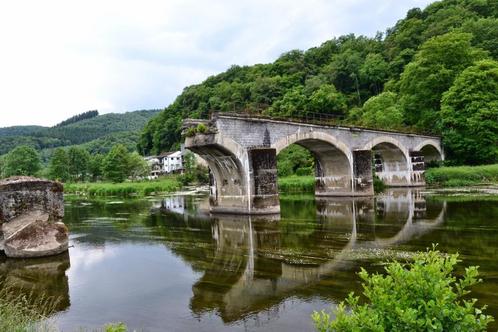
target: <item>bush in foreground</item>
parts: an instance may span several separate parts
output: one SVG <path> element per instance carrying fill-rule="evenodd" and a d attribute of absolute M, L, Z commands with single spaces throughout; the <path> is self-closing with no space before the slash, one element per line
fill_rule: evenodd
<path fill-rule="evenodd" d="M 313 313 L 312 317 L 317 331 L 442 331 L 486 331 L 487 325 L 493 321 L 493 317 L 483 314 L 484 308 L 475 308 L 476 300 L 465 297 L 469 292 L 468 288 L 481 281 L 478 277 L 478 267 L 466 267 L 464 276 L 458 279 L 453 274 L 455 265 L 459 262 L 457 254 L 451 255 L 444 255 L 434 249 L 416 255 L 412 263 L 404 264 L 397 262 L 391 262 L 385 269 L 388 275 L 369 274 L 363 269 L 359 274 L 363 282 L 363 293 L 366 298 L 366 304 L 359 305 L 359 298 L 351 293 L 345 302 L 340 303 L 336 312 L 335 320 L 331 320 L 331 315 L 323 311 Z"/>

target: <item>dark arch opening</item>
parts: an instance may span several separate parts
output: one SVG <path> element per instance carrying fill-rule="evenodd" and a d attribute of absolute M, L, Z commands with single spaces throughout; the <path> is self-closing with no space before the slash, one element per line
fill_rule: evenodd
<path fill-rule="evenodd" d="M 388 186 L 402 186 L 409 185 L 411 181 L 407 158 L 401 149 L 392 143 L 387 142 L 383 142 L 372 147 L 374 174 Z"/>
<path fill-rule="evenodd" d="M 430 144 L 426 144 L 428 145 L 423 146 L 420 150 L 424 158 L 425 168 L 428 168 L 438 166 L 442 160 L 442 156 L 438 150 L 432 145 Z"/>
<path fill-rule="evenodd" d="M 243 211 L 248 207 L 247 187 L 247 183 L 244 171 L 240 161 L 235 155 L 222 146 L 216 145 L 208 145 L 210 146 L 193 147 L 189 149 L 205 160 L 208 165 L 210 173 L 210 202 L 213 212 L 231 212 L 239 210 Z"/>
<path fill-rule="evenodd" d="M 280 176 L 293 175 L 309 175 L 315 177 L 315 181 L 314 190 L 317 195 L 327 196 L 344 195 L 351 194 L 352 190 L 352 175 L 350 163 L 348 158 L 342 151 L 332 144 L 318 139 L 303 139 L 288 146 L 279 153 L 277 157 L 277 166 Z M 304 165 L 298 163 L 304 159 Z"/>

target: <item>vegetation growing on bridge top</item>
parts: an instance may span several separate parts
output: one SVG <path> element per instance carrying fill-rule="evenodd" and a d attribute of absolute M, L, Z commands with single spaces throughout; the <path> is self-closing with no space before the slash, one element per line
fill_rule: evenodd
<path fill-rule="evenodd" d="M 206 79 L 203 83 L 186 87 L 173 103 L 147 124 L 139 140 L 139 152 L 152 153 L 174 149 L 181 140 L 180 124 L 183 118 L 207 118 L 211 111 L 252 113 L 280 117 L 304 117 L 312 112 L 339 116 L 343 124 L 400 130 L 410 129 L 423 133 L 442 134 L 446 148 L 446 156 L 457 164 L 465 163 L 473 164 L 498 162 L 498 107 L 497 94 L 498 78 L 496 74 L 498 66 L 498 7 L 493 0 L 443 0 L 431 4 L 423 10 L 416 8 L 409 11 L 406 16 L 383 34 L 372 37 L 348 35 L 335 38 L 306 51 L 293 50 L 284 54 L 272 63 L 249 66 L 233 66 L 224 72 Z"/>

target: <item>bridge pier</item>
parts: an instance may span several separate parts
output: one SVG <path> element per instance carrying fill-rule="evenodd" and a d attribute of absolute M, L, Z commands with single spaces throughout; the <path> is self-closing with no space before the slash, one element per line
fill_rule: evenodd
<path fill-rule="evenodd" d="M 273 148 L 259 147 L 261 148 L 252 148 L 248 150 L 249 166 L 249 176 L 250 190 L 249 194 L 250 198 L 249 205 L 249 214 L 268 213 L 280 213 L 280 206 L 278 193 L 277 176 L 277 163 L 276 150 Z"/>

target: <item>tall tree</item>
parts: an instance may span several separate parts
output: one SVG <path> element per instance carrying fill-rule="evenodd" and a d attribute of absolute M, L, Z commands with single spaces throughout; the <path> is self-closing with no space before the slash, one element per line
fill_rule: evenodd
<path fill-rule="evenodd" d="M 313 112 L 340 115 L 344 114 L 347 108 L 346 99 L 343 94 L 337 91 L 333 85 L 329 84 L 323 84 L 315 91 L 310 96 L 306 106 L 306 110 Z"/>
<path fill-rule="evenodd" d="M 406 66 L 400 81 L 400 99 L 404 112 L 406 122 L 410 125 L 415 125 L 419 128 L 429 131 L 435 128 L 434 124 L 438 122 L 438 115 L 442 94 L 450 88 L 456 76 L 475 61 L 485 57 L 485 52 L 471 46 L 472 35 L 467 33 L 457 33 L 453 32 L 440 36 L 434 37 L 423 44 L 415 56 L 414 60 Z"/>
<path fill-rule="evenodd" d="M 136 152 L 132 152 L 134 153 L 129 154 L 128 166 L 129 170 L 128 169 L 129 174 L 128 175 L 134 179 L 136 179 L 144 177 L 150 174 L 150 167 L 148 163 L 144 160 L 142 156 L 141 156 Z"/>
<path fill-rule="evenodd" d="M 128 177 L 129 171 L 129 154 L 126 148 L 122 145 L 118 144 L 113 147 L 106 156 L 103 161 L 103 174 L 106 179 L 115 182 L 122 182 Z"/>
<path fill-rule="evenodd" d="M 373 93 L 378 94 L 382 91 L 382 87 L 386 80 L 387 79 L 389 66 L 388 64 L 380 54 L 374 53 L 369 53 L 366 58 L 360 69 L 360 76 L 361 80 L 367 84 Z"/>
<path fill-rule="evenodd" d="M 350 117 L 351 121 L 366 127 L 384 129 L 399 129 L 403 127 L 403 114 L 400 107 L 397 103 L 397 95 L 392 92 L 384 92 L 367 100 L 361 109 L 350 112 Z"/>
<path fill-rule="evenodd" d="M 87 150 L 79 147 L 71 147 L 68 151 L 69 172 L 70 176 L 73 181 L 83 181 L 86 179 L 88 171 L 88 164 L 90 159 L 90 155 Z"/>
<path fill-rule="evenodd" d="M 57 148 L 52 155 L 49 165 L 48 169 L 48 173 L 50 178 L 65 182 L 70 179 L 69 166 L 69 160 L 68 156 L 66 152 L 63 148 Z"/>
<path fill-rule="evenodd" d="M 448 157 L 459 163 L 471 164 L 492 163 L 498 162 L 498 62 L 491 60 L 483 60 L 468 68 L 461 73 L 455 81 L 452 87 L 443 95 L 441 115 L 442 121 L 442 130 Z"/>
<path fill-rule="evenodd" d="M 97 154 L 92 154 L 88 166 L 88 172 L 92 180 L 95 181 L 101 177 L 102 177 L 102 171 L 103 165 L 104 155 L 103 155 L 99 153 Z"/>
<path fill-rule="evenodd" d="M 14 176 L 19 175 L 35 175 L 41 168 L 41 163 L 39 154 L 36 150 L 29 146 L 24 146 L 22 145 L 15 148 L 8 153 L 4 158 L 3 164 L 3 168 L 2 172 L 4 177 Z"/>

